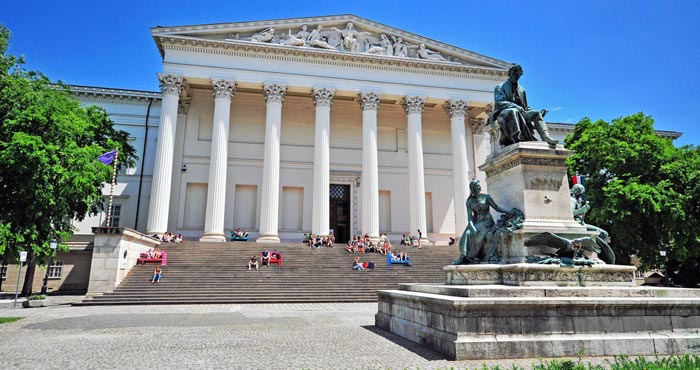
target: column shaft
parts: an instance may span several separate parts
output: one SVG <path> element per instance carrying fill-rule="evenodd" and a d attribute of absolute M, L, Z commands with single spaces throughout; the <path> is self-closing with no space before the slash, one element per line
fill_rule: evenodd
<path fill-rule="evenodd" d="M 359 100 L 362 110 L 363 139 L 362 156 L 362 234 L 369 234 L 371 239 L 379 239 L 378 174 L 377 135 L 377 115 L 380 95 L 376 93 L 364 93 L 359 95 Z"/>
<path fill-rule="evenodd" d="M 218 80 L 212 80 L 213 92 L 215 99 L 213 126 L 207 199 L 204 234 L 199 241 L 214 242 L 223 242 L 227 241 L 224 231 L 224 219 L 225 211 L 228 147 L 231 97 L 235 85 L 234 81 Z"/>
<path fill-rule="evenodd" d="M 426 216 L 424 170 L 422 138 L 422 111 L 425 98 L 420 97 L 406 97 L 403 102 L 408 115 L 408 122 L 407 126 L 408 136 L 409 188 L 410 228 L 409 232 L 417 236 L 420 229 L 424 239 L 427 239 Z"/>
<path fill-rule="evenodd" d="M 286 86 L 271 84 L 264 84 L 264 92 L 266 100 L 266 124 L 264 152 L 261 208 L 260 231 L 257 242 L 279 242 L 278 228 L 279 210 L 279 186 L 280 150 L 281 116 L 283 98 L 286 91 Z"/>
<path fill-rule="evenodd" d="M 162 101 L 156 150 L 147 227 L 147 234 L 161 234 L 168 231 L 168 219 L 172 181 L 172 175 L 175 137 L 177 122 L 178 104 L 179 96 L 183 87 L 183 78 L 170 75 L 158 74 L 162 91 Z"/>
<path fill-rule="evenodd" d="M 329 218 L 330 198 L 329 192 L 330 170 L 330 110 L 335 90 L 322 88 L 314 88 L 312 92 L 312 97 L 316 107 L 315 126 L 314 164 L 313 187 L 312 222 L 312 234 L 323 235 L 329 235 Z"/>
<path fill-rule="evenodd" d="M 452 155 L 453 161 L 453 174 L 454 196 L 455 218 L 455 233 L 459 236 L 466 227 L 467 223 L 466 204 L 468 193 L 469 164 L 467 158 L 467 145 L 465 123 L 465 116 L 467 107 L 467 103 L 462 100 L 450 100 L 443 106 L 450 116 L 451 122 Z"/>

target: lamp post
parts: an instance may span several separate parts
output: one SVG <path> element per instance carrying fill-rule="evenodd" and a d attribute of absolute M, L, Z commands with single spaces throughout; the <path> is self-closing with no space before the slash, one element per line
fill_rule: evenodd
<path fill-rule="evenodd" d="M 49 272 L 52 265 L 52 259 L 56 249 L 57 249 L 58 241 L 54 239 L 49 242 L 51 251 L 49 255 L 49 259 L 46 272 L 45 273 L 41 290 L 41 294 L 44 295 L 47 293 L 47 287 Z"/>
<path fill-rule="evenodd" d="M 660 252 L 659 250 L 660 256 L 664 258 L 664 286 L 668 286 L 668 262 L 667 257 L 666 259 L 667 254 L 666 250 L 661 250 Z"/>

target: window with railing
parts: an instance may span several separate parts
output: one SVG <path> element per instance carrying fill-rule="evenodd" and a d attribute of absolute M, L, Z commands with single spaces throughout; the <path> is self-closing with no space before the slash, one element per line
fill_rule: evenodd
<path fill-rule="evenodd" d="M 62 277 L 63 263 L 64 262 L 55 262 L 48 270 L 48 275 L 47 273 L 48 278 L 53 279 L 58 279 Z"/>

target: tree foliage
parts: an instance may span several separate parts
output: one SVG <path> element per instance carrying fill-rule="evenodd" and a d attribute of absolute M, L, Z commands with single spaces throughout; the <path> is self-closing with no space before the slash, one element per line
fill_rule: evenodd
<path fill-rule="evenodd" d="M 85 216 L 99 211 L 103 205 L 102 185 L 111 180 L 112 168 L 96 160 L 101 153 L 119 148 L 120 165 L 134 165 L 136 157 L 135 149 L 128 143 L 128 133 L 116 130 L 106 111 L 97 107 L 83 107 L 63 83 L 53 83 L 42 73 L 23 69 L 23 60 L 8 54 L 10 32 L 0 24 L 0 190 L 0 255 L 16 256 L 19 250 L 27 250 L 29 255 L 24 294 L 33 274 L 33 264 L 51 251 L 47 242 L 51 239 L 68 240 L 73 232 L 72 220 L 82 220 Z"/>
<path fill-rule="evenodd" d="M 594 122 L 587 118 L 576 124 L 574 132 L 566 138 L 565 145 L 575 153 L 567 160 L 571 174 L 578 173 L 586 176 L 586 198 L 593 205 L 585 221 L 603 228 L 610 232 L 613 246 L 620 261 L 629 261 L 629 255 L 638 255 L 646 267 L 659 267 L 666 262 L 660 255 L 659 251 L 666 250 L 673 280 L 693 287 L 700 279 L 700 271 L 697 266 L 700 255 L 700 238 L 698 231 L 700 216 L 700 148 L 692 146 L 675 147 L 670 139 L 659 137 L 653 127 L 654 120 L 640 112 L 631 116 L 618 118 L 609 123 L 601 120 Z M 695 277 L 688 280 L 688 268 L 695 271 Z"/>

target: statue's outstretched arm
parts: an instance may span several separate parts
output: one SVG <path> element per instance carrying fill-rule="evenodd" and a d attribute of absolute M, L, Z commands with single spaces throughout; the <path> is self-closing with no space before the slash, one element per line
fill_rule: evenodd
<path fill-rule="evenodd" d="M 500 207 L 499 207 L 490 195 L 487 195 L 487 201 L 490 206 L 497 211 L 501 213 L 510 213 L 511 211 L 512 210 L 507 210 Z"/>

